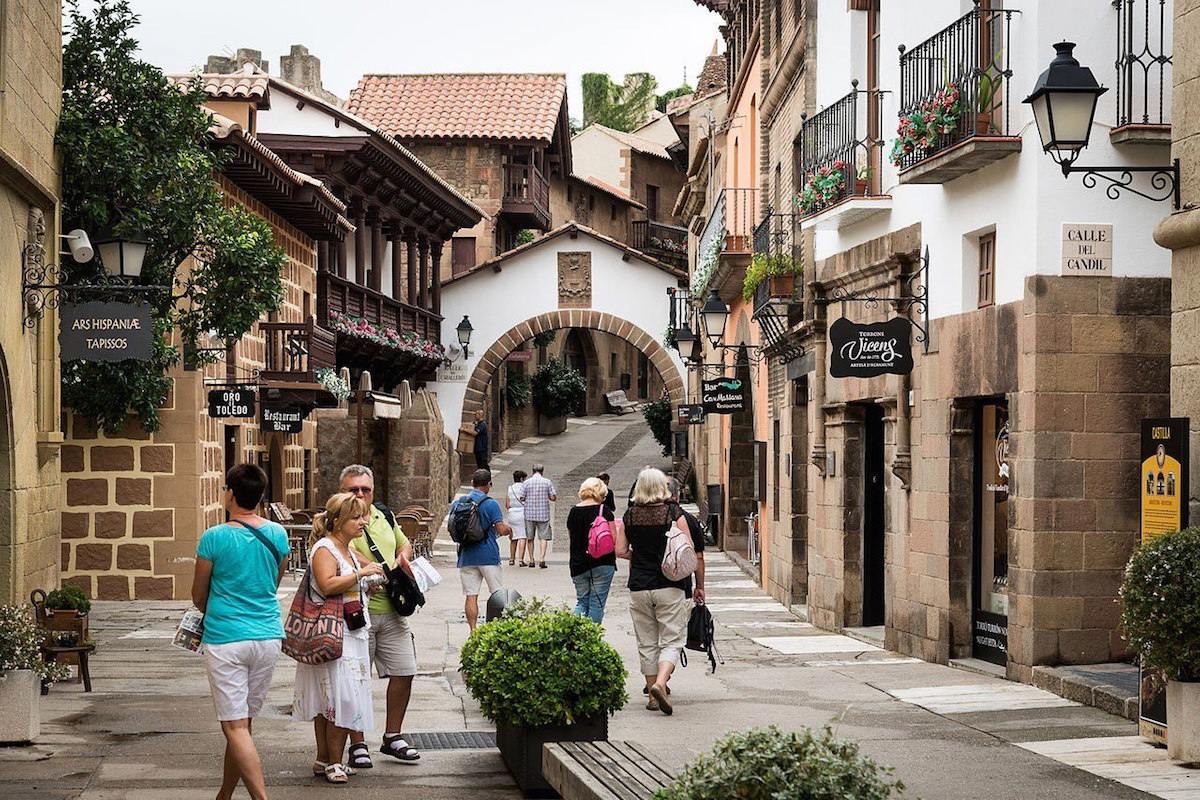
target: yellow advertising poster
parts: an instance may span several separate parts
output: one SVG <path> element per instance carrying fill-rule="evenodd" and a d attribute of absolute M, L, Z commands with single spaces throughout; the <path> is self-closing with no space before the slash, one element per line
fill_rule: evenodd
<path fill-rule="evenodd" d="M 1186 489 L 1182 481 L 1182 466 L 1180 461 L 1168 453 L 1165 443 L 1158 442 L 1155 446 L 1154 453 L 1142 462 L 1141 509 L 1141 530 L 1143 543 L 1164 533 L 1180 530 Z M 1155 432 L 1169 435 L 1170 427 L 1163 427 Z"/>

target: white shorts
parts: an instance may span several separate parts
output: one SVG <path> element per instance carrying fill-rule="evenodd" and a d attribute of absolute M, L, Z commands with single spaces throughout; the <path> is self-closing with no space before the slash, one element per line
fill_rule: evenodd
<path fill-rule="evenodd" d="M 502 571 L 500 565 L 487 565 L 483 566 L 466 566 L 459 569 L 460 579 L 465 596 L 478 596 L 482 582 L 486 580 L 488 588 L 490 594 L 503 587 Z"/>
<path fill-rule="evenodd" d="M 204 656 L 206 670 L 219 722 L 253 718 L 259 714 L 270 686 L 275 666 L 281 650 L 281 639 L 233 642 L 224 644 L 206 644 Z"/>
<path fill-rule="evenodd" d="M 369 656 L 375 667 L 378 677 L 410 677 L 415 675 L 417 671 L 415 647 L 415 638 L 411 630 L 408 618 L 395 613 L 381 614 L 371 613 L 370 617 L 369 640 Z"/>

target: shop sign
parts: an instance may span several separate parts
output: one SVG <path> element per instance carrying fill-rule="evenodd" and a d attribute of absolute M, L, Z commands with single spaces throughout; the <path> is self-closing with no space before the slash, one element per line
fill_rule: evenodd
<path fill-rule="evenodd" d="M 857 324 L 845 318 L 839 318 L 829 328 L 830 375 L 836 378 L 870 378 L 887 374 L 909 374 L 913 368 L 911 334 L 912 324 L 908 319 L 897 317 L 882 323 Z"/>
<path fill-rule="evenodd" d="M 732 414 L 746 408 L 745 385 L 741 380 L 728 377 L 702 380 L 702 409 L 707 414 Z"/>
<path fill-rule="evenodd" d="M 506 357 L 506 361 L 517 362 L 530 362 L 533 357 L 533 350 L 515 350 Z"/>
<path fill-rule="evenodd" d="M 256 390 L 252 387 L 227 387 L 210 390 L 208 394 L 208 416 L 215 419 L 236 418 L 252 418 L 256 416 Z"/>
<path fill-rule="evenodd" d="M 973 654 L 980 659 L 1005 667 L 1007 663 L 1008 620 L 1006 615 L 976 609 L 973 614 Z"/>
<path fill-rule="evenodd" d="M 268 406 L 264 404 L 262 408 L 261 428 L 263 433 L 272 433 L 299 434 L 303 428 L 303 420 L 307 413 L 305 409 L 297 405 Z"/>
<path fill-rule="evenodd" d="M 1189 450 L 1189 418 L 1146 418 L 1141 423 L 1141 467 L 1138 478 L 1141 501 L 1141 538 L 1143 543 L 1163 534 L 1183 529 L 1188 526 Z M 1168 732 L 1166 709 L 1166 678 L 1161 670 L 1142 667 L 1140 671 L 1139 704 L 1139 727 L 1142 737 L 1165 745 Z"/>
<path fill-rule="evenodd" d="M 153 357 L 153 324 L 149 305 L 141 303 L 108 302 L 94 301 L 81 303 L 63 302 L 60 307 L 60 347 L 62 360 L 77 359 L 96 362 L 112 362 L 126 360 L 146 361 Z"/>
<path fill-rule="evenodd" d="M 705 417 L 705 409 L 703 404 L 681 404 L 678 409 L 678 418 L 679 424 L 686 425 L 694 425 L 703 424 Z"/>
<path fill-rule="evenodd" d="M 1113 241 L 1113 224 L 1102 224 L 1062 223 L 1062 259 L 1061 274 L 1065 276 L 1112 276 Z"/>

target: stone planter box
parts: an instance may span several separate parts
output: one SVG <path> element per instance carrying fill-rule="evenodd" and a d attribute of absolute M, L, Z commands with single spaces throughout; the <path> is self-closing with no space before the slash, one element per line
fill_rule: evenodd
<path fill-rule="evenodd" d="M 567 416 L 549 417 L 539 414 L 538 419 L 538 434 L 542 436 L 556 435 L 565 432 L 567 425 Z"/>
<path fill-rule="evenodd" d="M 36 673 L 31 670 L 18 670 L 0 673 L 0 709 L 4 709 L 0 716 L 0 743 L 8 744 L 33 742 L 40 733 L 39 690 L 40 684 Z"/>
<path fill-rule="evenodd" d="M 1188 763 L 1200 762 L 1200 682 L 1184 682 L 1167 680 L 1167 744 L 1168 756 L 1172 759 Z"/>
<path fill-rule="evenodd" d="M 544 779 L 542 768 L 543 744 L 564 741 L 607 741 L 607 715 L 601 714 L 568 726 L 521 727 L 498 723 L 496 733 L 497 746 L 505 763 L 525 797 L 559 797 L 557 793 Z"/>

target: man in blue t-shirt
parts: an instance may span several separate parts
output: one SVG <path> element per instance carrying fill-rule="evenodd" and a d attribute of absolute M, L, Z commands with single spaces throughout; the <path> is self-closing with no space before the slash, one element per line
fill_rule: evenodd
<path fill-rule="evenodd" d="M 503 513 L 498 502 L 488 496 L 492 483 L 491 472 L 485 469 L 478 469 L 473 473 L 472 482 L 473 489 L 467 499 L 477 504 L 481 525 L 486 533 L 484 539 L 478 543 L 460 547 L 457 564 L 465 597 L 464 609 L 466 620 L 472 633 L 476 627 L 478 612 L 478 596 L 482 582 L 486 581 L 489 594 L 503 587 L 498 536 L 511 536 L 512 529 L 503 519 Z"/>

